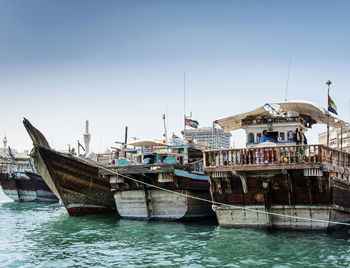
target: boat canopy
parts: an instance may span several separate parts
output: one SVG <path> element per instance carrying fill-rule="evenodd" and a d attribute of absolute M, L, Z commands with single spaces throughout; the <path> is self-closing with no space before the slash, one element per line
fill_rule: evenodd
<path fill-rule="evenodd" d="M 160 141 L 148 140 L 137 140 L 139 141 L 135 141 L 128 144 L 129 145 L 131 145 L 135 147 L 152 146 L 169 146 L 165 143 L 159 142 Z"/>
<path fill-rule="evenodd" d="M 224 132 L 228 132 L 242 128 L 242 120 L 247 119 L 255 118 L 261 116 L 265 116 L 269 115 L 276 116 L 280 116 L 289 112 L 294 112 L 300 115 L 304 115 L 308 116 L 317 123 L 322 124 L 327 124 L 329 119 L 330 126 L 333 127 L 340 128 L 342 124 L 344 128 L 348 127 L 346 123 L 338 119 L 331 115 L 323 108 L 310 102 L 306 101 L 285 101 L 287 102 L 273 103 L 268 103 L 252 111 L 245 113 L 233 116 L 222 118 L 213 122 L 218 125 L 222 128 Z M 272 114 L 270 110 L 266 108 L 270 108 L 272 111 Z"/>

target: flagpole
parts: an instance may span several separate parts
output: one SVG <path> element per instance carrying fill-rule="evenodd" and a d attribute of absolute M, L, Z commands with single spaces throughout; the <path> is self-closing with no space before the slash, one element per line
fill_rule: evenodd
<path fill-rule="evenodd" d="M 327 107 L 328 115 L 327 130 L 327 146 L 329 146 L 329 129 L 330 119 L 330 115 L 328 110 L 329 100 L 329 96 L 330 86 L 332 83 L 329 79 L 326 83 L 328 86 L 327 101 Z"/>
<path fill-rule="evenodd" d="M 341 140 L 340 151 L 342 152 L 343 137 L 343 123 L 341 120 Z"/>

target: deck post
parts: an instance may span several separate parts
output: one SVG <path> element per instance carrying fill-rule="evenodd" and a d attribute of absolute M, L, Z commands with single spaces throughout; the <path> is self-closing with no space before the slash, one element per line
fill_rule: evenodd
<path fill-rule="evenodd" d="M 188 146 L 184 146 L 184 164 L 188 164 Z"/>
<path fill-rule="evenodd" d="M 272 227 L 272 221 L 270 213 L 269 215 L 271 204 L 270 199 L 269 182 L 268 180 L 264 180 L 263 182 L 264 200 L 265 212 L 267 212 L 266 215 L 266 226 L 267 230 L 270 230 Z"/>
<path fill-rule="evenodd" d="M 287 171 L 287 181 L 288 191 L 288 195 L 289 205 L 291 206 L 295 204 L 293 190 L 292 178 L 291 177 L 290 172 Z"/>

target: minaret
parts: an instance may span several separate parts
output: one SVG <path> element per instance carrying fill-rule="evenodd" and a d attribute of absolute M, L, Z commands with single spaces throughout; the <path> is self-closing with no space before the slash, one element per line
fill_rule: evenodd
<path fill-rule="evenodd" d="M 86 125 L 85 134 L 83 135 L 84 139 L 85 147 L 85 155 L 88 155 L 89 151 L 89 145 L 91 137 L 90 133 L 89 132 L 89 122 L 90 121 L 86 120 Z"/>
<path fill-rule="evenodd" d="M 7 150 L 7 138 L 5 135 L 3 141 L 3 147 L 4 145 L 3 149 L 5 153 Z"/>

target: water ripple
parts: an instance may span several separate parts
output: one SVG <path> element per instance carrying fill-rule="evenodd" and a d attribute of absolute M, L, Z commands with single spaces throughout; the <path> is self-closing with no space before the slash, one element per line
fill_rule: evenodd
<path fill-rule="evenodd" d="M 34 203 L 20 203 L 12 202 L 0 192 L 0 235 L 1 239 L 0 248 L 0 266 L 13 267 L 133 267 L 188 267 L 192 268 L 203 267 L 272 267 L 276 268 L 287 267 L 343 267 L 350 266 L 350 242 L 347 238 L 331 236 L 324 233 L 310 232 L 276 232 L 268 233 L 264 231 L 240 229 L 226 229 L 218 227 L 215 222 L 191 223 L 139 222 L 118 219 L 115 214 L 94 215 L 81 217 L 69 217 L 64 208 L 56 204 Z"/>

